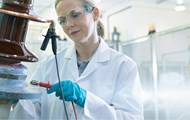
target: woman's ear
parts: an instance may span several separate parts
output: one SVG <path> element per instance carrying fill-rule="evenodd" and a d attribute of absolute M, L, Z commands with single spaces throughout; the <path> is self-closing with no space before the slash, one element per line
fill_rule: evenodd
<path fill-rule="evenodd" d="M 98 19 L 100 15 L 100 10 L 99 9 L 95 7 L 92 12 L 94 20 L 94 21 L 98 20 Z"/>

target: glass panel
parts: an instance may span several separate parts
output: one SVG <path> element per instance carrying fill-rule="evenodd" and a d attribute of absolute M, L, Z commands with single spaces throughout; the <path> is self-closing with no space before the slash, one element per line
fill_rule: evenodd
<path fill-rule="evenodd" d="M 183 120 L 190 119 L 190 111 L 189 113 L 190 105 L 190 61 L 190 26 L 183 26 L 177 28 L 147 36 L 129 41 L 120 43 L 121 48 L 123 53 L 127 55 L 136 61 L 138 66 L 140 76 L 143 90 L 144 106 L 144 112 L 145 120 Z"/>

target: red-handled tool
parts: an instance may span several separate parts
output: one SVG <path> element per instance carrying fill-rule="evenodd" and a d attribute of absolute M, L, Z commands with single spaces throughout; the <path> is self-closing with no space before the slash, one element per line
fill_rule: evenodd
<path fill-rule="evenodd" d="M 53 85 L 52 84 L 51 85 L 49 81 L 47 82 L 41 82 L 34 80 L 33 79 L 30 83 L 33 85 L 44 87 L 48 89 L 49 88 Z M 73 102 L 72 101 L 72 105 L 74 113 L 76 120 L 78 120 L 75 107 Z"/>
<path fill-rule="evenodd" d="M 41 82 L 34 80 L 33 79 L 30 83 L 33 85 L 44 87 L 48 89 L 49 88 L 53 85 L 49 83 L 51 82 Z"/>

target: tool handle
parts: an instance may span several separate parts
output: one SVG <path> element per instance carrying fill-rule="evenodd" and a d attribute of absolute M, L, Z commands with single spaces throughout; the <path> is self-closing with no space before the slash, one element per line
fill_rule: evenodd
<path fill-rule="evenodd" d="M 49 88 L 53 85 L 49 83 L 51 82 L 39 82 L 39 86 L 47 88 Z"/>

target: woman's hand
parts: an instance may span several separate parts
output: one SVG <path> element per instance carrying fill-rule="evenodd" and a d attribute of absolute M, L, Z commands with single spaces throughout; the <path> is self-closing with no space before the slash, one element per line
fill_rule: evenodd
<path fill-rule="evenodd" d="M 62 88 L 65 101 L 72 101 L 74 102 L 81 107 L 84 107 L 84 105 L 86 97 L 86 90 L 85 90 L 82 88 L 76 83 L 69 80 L 63 80 L 65 81 L 61 81 L 61 84 Z M 59 83 L 57 83 L 55 84 L 48 89 L 47 93 L 50 94 L 54 92 L 55 92 L 56 97 L 60 97 L 58 98 L 63 99 L 62 96 L 60 88 Z"/>

